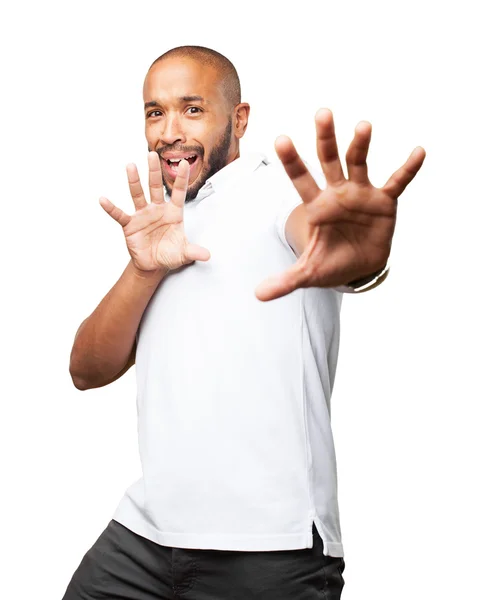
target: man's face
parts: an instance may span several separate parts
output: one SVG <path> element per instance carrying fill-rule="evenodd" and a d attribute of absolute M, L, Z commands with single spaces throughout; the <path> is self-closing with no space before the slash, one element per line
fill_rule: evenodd
<path fill-rule="evenodd" d="M 232 112 L 228 107 L 221 90 L 217 73 L 212 67 L 202 65 L 194 60 L 182 58 L 168 58 L 154 65 L 148 73 L 144 85 L 145 119 L 145 131 L 149 149 L 159 153 L 164 185 L 171 195 L 179 158 L 187 158 L 190 165 L 189 184 L 185 201 L 193 200 L 206 180 L 236 158 L 232 134 Z"/>

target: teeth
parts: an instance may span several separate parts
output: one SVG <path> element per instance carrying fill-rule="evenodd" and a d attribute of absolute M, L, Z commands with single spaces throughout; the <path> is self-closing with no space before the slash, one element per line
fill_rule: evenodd
<path fill-rule="evenodd" d="M 179 163 L 182 159 L 183 158 L 181 158 L 176 159 L 166 159 L 171 163 Z M 194 153 L 193 155 L 187 156 L 189 157 L 183 157 L 186 158 L 192 158 L 196 156 Z"/>

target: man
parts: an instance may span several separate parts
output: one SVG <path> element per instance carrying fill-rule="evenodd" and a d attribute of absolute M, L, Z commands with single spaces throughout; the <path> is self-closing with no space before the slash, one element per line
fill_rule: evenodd
<path fill-rule="evenodd" d="M 106 529 L 85 555 L 67 589 L 64 600 L 99 598 L 150 599 L 340 599 L 344 564 L 336 490 L 336 465 L 330 422 L 330 404 L 339 344 L 339 316 L 342 293 L 368 289 L 384 280 L 395 223 L 397 198 L 419 170 L 426 153 L 419 147 L 381 190 L 368 183 L 366 160 L 372 127 L 360 122 L 346 157 L 349 179 L 344 176 L 339 160 L 331 112 L 323 109 L 316 114 L 317 149 L 325 180 L 321 190 L 287 137 L 277 138 L 276 149 L 283 166 L 274 166 L 262 155 L 240 156 L 239 143 L 247 128 L 250 106 L 241 101 L 239 78 L 231 62 L 214 50 L 191 46 L 172 49 L 154 62 L 147 74 L 143 89 L 148 148 L 150 203 L 146 200 L 135 165 L 126 167 L 135 213 L 129 216 L 104 197 L 99 203 L 122 226 L 131 260 L 117 283 L 78 330 L 72 350 L 70 370 L 75 386 L 83 390 L 110 384 L 136 363 L 139 442 L 143 474 L 126 492 Z"/>

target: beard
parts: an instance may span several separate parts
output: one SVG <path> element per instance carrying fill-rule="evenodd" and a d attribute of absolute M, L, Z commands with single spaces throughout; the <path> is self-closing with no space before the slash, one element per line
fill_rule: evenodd
<path fill-rule="evenodd" d="M 208 165 L 203 164 L 203 169 L 192 186 L 188 186 L 185 201 L 187 203 L 195 199 L 199 191 L 208 179 L 223 168 L 227 163 L 231 140 L 232 126 L 232 117 L 230 117 L 221 138 L 218 143 L 211 151 Z M 162 152 L 172 151 L 183 152 L 189 152 L 197 154 L 198 158 L 201 157 L 204 161 L 204 149 L 201 147 L 187 147 L 183 148 L 163 147 L 160 151 L 156 150 L 160 157 Z M 172 188 L 163 177 L 163 182 L 167 192 L 171 198 Z"/>

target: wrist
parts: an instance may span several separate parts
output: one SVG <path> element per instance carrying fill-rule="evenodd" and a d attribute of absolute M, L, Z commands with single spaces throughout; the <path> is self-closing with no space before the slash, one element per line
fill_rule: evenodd
<path fill-rule="evenodd" d="M 170 270 L 166 267 L 159 267 L 156 269 L 151 270 L 147 270 L 141 269 L 132 262 L 134 261 L 130 261 L 130 264 L 133 275 L 137 278 L 143 281 L 152 281 L 161 280 Z"/>
<path fill-rule="evenodd" d="M 340 286 L 334 289 L 339 292 L 348 293 L 362 293 L 373 289 L 381 284 L 387 277 L 389 273 L 389 267 L 387 263 L 384 268 L 366 277 L 350 282 L 349 284 Z"/>
<path fill-rule="evenodd" d="M 378 277 L 388 268 L 387 264 L 373 273 L 347 283 L 346 286 L 354 288 L 359 288 L 367 284 L 377 277 Z"/>

